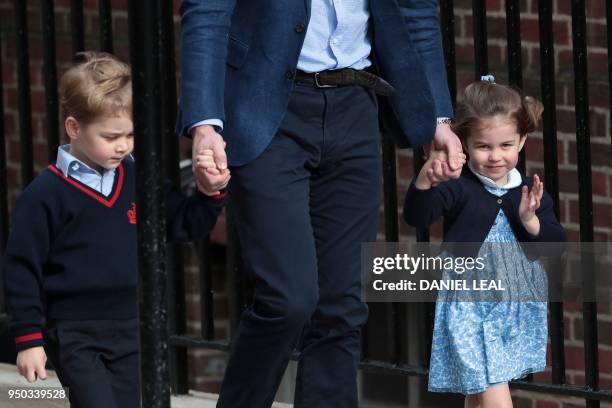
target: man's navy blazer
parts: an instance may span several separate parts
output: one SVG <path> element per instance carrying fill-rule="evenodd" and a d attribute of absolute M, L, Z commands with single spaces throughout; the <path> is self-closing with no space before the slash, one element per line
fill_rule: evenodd
<path fill-rule="evenodd" d="M 182 83 L 177 132 L 186 136 L 190 126 L 202 120 L 216 118 L 224 121 L 223 136 L 227 143 L 227 152 L 231 166 L 245 164 L 257 157 L 271 141 L 279 126 L 287 108 L 289 96 L 294 86 L 293 80 L 310 15 L 310 0 L 183 0 L 180 9 L 182 29 L 181 54 Z M 370 36 L 372 43 L 372 58 L 380 75 L 393 85 L 395 92 L 389 99 L 392 115 L 405 137 L 401 144 L 408 146 L 418 146 L 428 143 L 433 139 L 437 116 L 452 117 L 452 107 L 447 85 L 440 35 L 436 0 L 368 0 L 370 12 Z"/>

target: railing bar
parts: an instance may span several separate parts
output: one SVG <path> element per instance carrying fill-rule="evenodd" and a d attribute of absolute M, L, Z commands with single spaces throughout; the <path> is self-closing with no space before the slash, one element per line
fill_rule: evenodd
<path fill-rule="evenodd" d="M 520 4 L 518 0 L 506 0 L 505 4 L 506 10 L 507 54 L 509 78 L 509 82 L 511 86 L 521 89 L 523 88 L 522 66 L 521 43 Z M 519 160 L 517 166 L 520 171 L 524 174 L 526 169 L 525 154 L 526 149 L 522 149 L 519 155 Z"/>
<path fill-rule="evenodd" d="M 572 0 L 572 27 L 575 97 L 576 127 L 576 140 L 579 192 L 580 236 L 580 242 L 592 242 L 594 238 L 591 169 L 589 111 L 587 56 L 586 31 L 586 6 L 584 0 Z M 585 384 L 592 389 L 597 390 L 599 385 L 598 348 L 597 331 L 597 310 L 595 302 L 584 302 L 583 307 L 584 339 L 585 369 Z M 588 291 L 592 288 L 593 282 L 588 269 L 583 269 L 583 289 Z M 599 408 L 599 401 L 586 398 L 586 408 Z M 590 264 L 589 259 L 582 258 L 586 265 Z"/>
<path fill-rule="evenodd" d="M 34 176 L 33 165 L 33 155 L 31 97 L 29 58 L 28 34 L 27 15 L 27 2 L 20 0 L 15 0 L 14 4 L 16 15 L 18 74 L 18 96 L 19 118 L 20 143 L 21 157 L 21 174 L 22 188 L 25 188 L 32 180 Z"/>
<path fill-rule="evenodd" d="M 113 53 L 112 19 L 112 6 L 110 0 L 98 0 L 99 11 L 100 27 L 99 25 L 100 33 L 100 50 L 105 51 L 103 52 Z"/>
<path fill-rule="evenodd" d="M 44 82 L 46 107 L 46 124 L 48 155 L 48 159 L 49 163 L 54 163 L 56 159 L 60 138 L 59 109 L 57 82 L 56 53 L 55 47 L 56 37 L 55 29 L 54 0 L 42 0 L 42 25 L 44 62 L 43 63 Z"/>
<path fill-rule="evenodd" d="M 161 114 L 159 101 L 161 96 L 159 58 L 159 1 L 149 1 L 144 4 L 140 1 L 130 0 L 128 4 L 128 21 L 134 97 L 133 101 L 135 144 L 137 205 L 139 218 L 147 221 L 138 223 L 139 308 L 140 322 L 140 369 L 142 406 L 153 408 L 170 408 L 170 386 L 168 368 L 168 339 L 166 281 L 167 283 L 165 244 L 166 237 L 163 187 Z"/>
<path fill-rule="evenodd" d="M 546 190 L 553 200 L 555 215 L 560 219 L 558 158 L 557 147 L 556 108 L 555 83 L 554 37 L 553 26 L 553 9 L 552 0 L 540 0 L 538 4 L 541 71 L 540 71 L 542 102 L 544 106 L 543 119 L 544 172 L 544 182 Z M 548 305 L 550 310 L 552 382 L 556 384 L 564 384 L 566 380 L 565 369 L 563 303 L 559 302 L 552 302 Z M 562 290 L 558 286 L 552 290 Z"/>
<path fill-rule="evenodd" d="M 450 95 L 454 106 L 456 101 L 457 89 L 456 55 L 455 42 L 455 20 L 453 0 L 444 0 L 440 2 L 440 20 L 445 60 L 445 64 Z"/>
<path fill-rule="evenodd" d="M 76 54 L 85 50 L 84 42 L 84 21 L 83 4 L 83 0 L 71 0 L 71 11 L 70 16 L 73 59 L 77 61 L 80 59 Z"/>
<path fill-rule="evenodd" d="M 390 134 L 382 133 L 381 141 L 382 145 L 383 180 L 385 237 L 386 242 L 399 242 L 398 212 L 397 181 L 396 170 L 396 154 L 395 145 Z M 403 315 L 400 310 L 401 306 L 399 303 L 390 302 L 385 304 L 386 316 L 386 327 L 387 333 L 386 337 L 387 349 L 391 354 L 391 358 L 396 362 L 402 361 L 402 350 L 403 338 L 401 328 L 403 323 L 401 319 Z"/>
<path fill-rule="evenodd" d="M 479 80 L 482 75 L 487 75 L 489 70 L 488 63 L 487 34 L 486 7 L 486 0 L 473 0 L 472 6 L 474 41 L 475 63 L 475 79 Z"/>
<path fill-rule="evenodd" d="M 162 153 L 165 175 L 170 180 L 178 186 L 181 181 L 181 174 L 179 164 L 179 157 L 178 138 L 174 133 L 174 127 L 176 119 L 176 86 L 174 52 L 174 39 L 173 6 L 172 2 L 163 1 L 158 3 L 160 7 L 158 11 L 160 40 L 159 54 L 161 86 L 160 91 L 162 142 L 164 146 Z M 168 315 L 170 333 L 184 334 L 187 328 L 184 261 L 182 251 L 183 247 L 179 244 L 169 244 L 167 248 L 169 283 Z M 170 348 L 169 364 L 172 392 L 185 395 L 188 391 L 188 373 L 187 350 L 183 348 Z M 109 9 L 106 13 L 101 11 L 101 16 L 106 15 L 101 23 L 101 37 L 103 49 L 112 50 L 112 24 L 109 0 L 102 0 L 99 8 L 105 7 Z"/>

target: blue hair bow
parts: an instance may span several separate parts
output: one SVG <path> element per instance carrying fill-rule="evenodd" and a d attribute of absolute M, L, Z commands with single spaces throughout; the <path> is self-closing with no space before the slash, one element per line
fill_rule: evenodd
<path fill-rule="evenodd" d="M 490 75 L 485 75 L 481 76 L 481 81 L 486 82 L 488 82 L 492 84 L 495 84 L 495 80 L 494 76 L 489 74 Z"/>

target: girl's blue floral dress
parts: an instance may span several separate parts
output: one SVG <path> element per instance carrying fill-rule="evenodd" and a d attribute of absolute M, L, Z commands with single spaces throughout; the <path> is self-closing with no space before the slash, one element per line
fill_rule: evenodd
<path fill-rule="evenodd" d="M 478 255 L 483 258 L 486 266 L 475 279 L 500 279 L 506 289 L 496 300 L 474 301 L 474 297 L 466 298 L 467 293 L 440 291 L 436 307 L 428 389 L 433 392 L 448 392 L 471 394 L 482 392 L 494 384 L 521 378 L 530 373 L 544 370 L 546 363 L 547 329 L 547 303 L 543 301 L 518 301 L 519 298 L 545 300 L 547 292 L 547 278 L 540 262 L 530 262 L 525 256 L 501 208 Z M 491 194 L 502 196 L 511 188 L 521 185 L 521 174 L 514 168 L 509 174 L 509 183 L 500 188 L 491 180 L 473 171 Z M 459 279 L 454 271 L 445 270 L 442 279 Z"/>

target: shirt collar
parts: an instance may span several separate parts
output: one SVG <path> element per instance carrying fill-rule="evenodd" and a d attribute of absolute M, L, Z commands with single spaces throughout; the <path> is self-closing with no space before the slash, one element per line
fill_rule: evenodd
<path fill-rule="evenodd" d="M 99 176 L 103 176 L 98 171 L 93 169 L 86 164 L 75 157 L 69 153 L 70 145 L 66 144 L 59 147 L 58 152 L 56 165 L 62 172 L 66 177 L 75 172 L 95 174 Z M 113 172 L 115 170 L 110 170 Z"/>
<path fill-rule="evenodd" d="M 522 177 L 519 171 L 514 167 L 508 174 L 508 181 L 504 186 L 499 186 L 491 179 L 479 173 L 473 168 L 468 161 L 468 166 L 472 173 L 477 176 L 480 181 L 486 186 L 495 188 L 508 189 L 514 188 L 520 186 L 522 183 Z"/>

